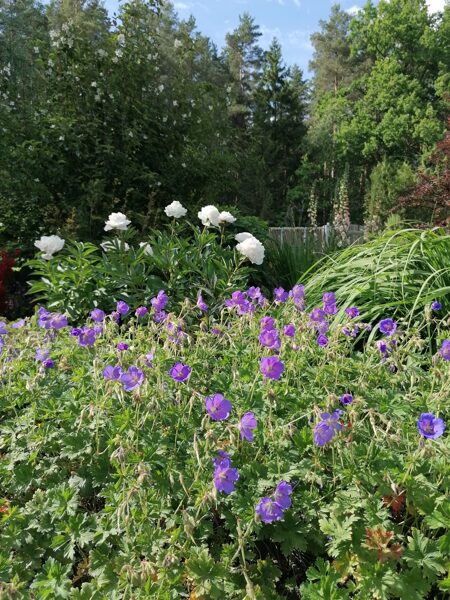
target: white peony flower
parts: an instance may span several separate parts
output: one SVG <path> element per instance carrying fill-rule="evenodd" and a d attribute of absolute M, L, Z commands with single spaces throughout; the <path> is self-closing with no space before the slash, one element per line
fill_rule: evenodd
<path fill-rule="evenodd" d="M 114 229 L 122 230 L 126 230 L 131 222 L 124 214 L 119 212 L 120 213 L 111 213 L 108 218 L 108 219 L 105 223 L 104 231 L 108 231 Z"/>
<path fill-rule="evenodd" d="M 38 240 L 34 244 L 37 248 L 43 252 L 42 258 L 46 260 L 50 260 L 53 256 L 53 254 L 61 250 L 64 246 L 65 240 L 56 235 L 52 235 L 50 236 L 43 236 Z"/>
<path fill-rule="evenodd" d="M 153 256 L 154 254 L 153 250 L 150 245 L 150 244 L 145 242 L 141 242 L 140 241 L 139 246 L 144 249 L 144 254 L 148 255 L 149 256 Z"/>
<path fill-rule="evenodd" d="M 242 233 L 238 233 L 235 237 L 235 240 L 240 243 L 246 240 L 254 237 L 251 233 L 247 232 L 240 232 Z"/>
<path fill-rule="evenodd" d="M 117 238 L 115 240 L 103 242 L 100 245 L 104 252 L 106 252 L 110 250 L 119 250 L 124 249 L 125 251 L 129 251 L 130 247 L 128 243 L 122 241 Z"/>
<path fill-rule="evenodd" d="M 210 226 L 208 225 L 219 226 L 219 220 L 220 214 L 218 210 L 215 206 L 211 205 L 207 205 L 198 212 L 198 216 L 204 226 Z"/>
<path fill-rule="evenodd" d="M 173 201 L 172 203 L 166 206 L 164 210 L 166 215 L 169 217 L 179 218 L 186 215 L 187 211 L 179 201 Z"/>
<path fill-rule="evenodd" d="M 236 248 L 238 252 L 250 260 L 253 264 L 260 265 L 263 263 L 265 251 L 264 247 L 260 241 L 252 236 L 237 244 Z"/>
<path fill-rule="evenodd" d="M 230 212 L 226 211 L 222 211 L 219 215 L 219 223 L 233 223 L 237 220 L 236 219 Z"/>

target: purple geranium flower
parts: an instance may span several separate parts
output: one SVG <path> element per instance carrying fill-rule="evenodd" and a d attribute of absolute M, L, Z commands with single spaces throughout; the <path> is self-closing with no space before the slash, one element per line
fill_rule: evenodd
<path fill-rule="evenodd" d="M 167 313 L 163 310 L 160 311 L 156 312 L 153 318 L 154 322 L 159 324 L 160 323 L 164 322 L 167 318 Z"/>
<path fill-rule="evenodd" d="M 37 322 L 39 326 L 49 330 L 50 327 L 50 323 L 51 313 L 44 308 L 45 307 L 40 307 L 37 312 L 38 316 L 38 318 Z"/>
<path fill-rule="evenodd" d="M 441 347 L 439 351 L 441 356 L 444 360 L 449 361 L 450 359 L 450 339 L 445 339 L 442 343 Z"/>
<path fill-rule="evenodd" d="M 53 359 L 50 359 L 50 358 L 43 361 L 42 364 L 45 367 L 43 368 L 49 369 L 54 368 L 54 363 Z"/>
<path fill-rule="evenodd" d="M 244 414 L 239 423 L 239 428 L 241 439 L 251 442 L 254 440 L 254 430 L 257 426 L 257 421 L 255 416 L 253 412 L 249 411 Z"/>
<path fill-rule="evenodd" d="M 378 350 L 379 350 L 381 354 L 386 355 L 388 352 L 387 345 L 386 341 L 382 340 L 378 340 L 377 343 Z"/>
<path fill-rule="evenodd" d="M 317 338 L 317 344 L 321 347 L 325 347 L 328 345 L 329 341 L 327 336 L 323 334 L 320 334 Z"/>
<path fill-rule="evenodd" d="M 283 510 L 280 505 L 275 502 L 275 501 L 268 497 L 263 497 L 259 502 L 256 507 L 256 513 L 259 517 L 264 523 L 270 523 L 281 520 L 283 517 Z"/>
<path fill-rule="evenodd" d="M 91 311 L 90 315 L 92 320 L 98 323 L 102 323 L 104 321 L 105 317 L 105 312 L 98 308 L 96 308 Z"/>
<path fill-rule="evenodd" d="M 174 380 L 178 382 L 182 382 L 186 381 L 189 377 L 191 372 L 191 368 L 189 366 L 182 363 L 176 363 L 170 370 L 169 374 Z"/>
<path fill-rule="evenodd" d="M 267 348 L 272 349 L 279 349 L 281 344 L 278 335 L 278 331 L 274 329 L 275 330 L 263 330 L 259 337 L 259 341 L 261 345 Z"/>
<path fill-rule="evenodd" d="M 45 361 L 49 358 L 50 354 L 50 350 L 48 349 L 37 349 L 35 353 L 35 360 L 40 362 L 44 362 Z"/>
<path fill-rule="evenodd" d="M 200 310 L 205 312 L 208 311 L 208 306 L 203 299 L 201 294 L 198 295 L 196 306 L 200 309 Z"/>
<path fill-rule="evenodd" d="M 116 348 L 120 351 L 124 351 L 128 350 L 129 346 L 126 342 L 122 341 L 121 341 L 116 344 Z"/>
<path fill-rule="evenodd" d="M 96 339 L 96 334 L 94 330 L 86 327 L 83 327 L 79 336 L 78 337 L 79 345 L 85 347 L 90 346 L 94 344 Z"/>
<path fill-rule="evenodd" d="M 70 332 L 70 335 L 74 337 L 77 337 L 81 335 L 82 331 L 82 329 L 80 328 L 72 328 Z"/>
<path fill-rule="evenodd" d="M 275 322 L 273 318 L 268 316 L 264 316 L 260 321 L 260 329 L 261 331 L 265 331 L 274 330 L 275 328 Z"/>
<path fill-rule="evenodd" d="M 224 493 L 229 494 L 235 489 L 235 483 L 239 478 L 239 474 L 236 468 L 232 467 L 230 456 L 225 453 L 221 453 L 220 456 L 213 460 L 215 466 L 214 475 L 214 483 L 217 490 Z"/>
<path fill-rule="evenodd" d="M 297 300 L 303 300 L 305 295 L 304 286 L 300 284 L 296 284 L 289 293 L 289 295 L 294 301 Z"/>
<path fill-rule="evenodd" d="M 8 333 L 7 330 L 7 326 L 5 322 L 0 322 L 0 335 L 6 335 Z"/>
<path fill-rule="evenodd" d="M 123 373 L 123 371 L 119 364 L 114 367 L 110 365 L 107 365 L 104 370 L 103 373 L 104 378 L 108 380 L 119 380 Z"/>
<path fill-rule="evenodd" d="M 379 327 L 380 331 L 385 335 L 389 337 L 391 337 L 395 332 L 397 328 L 397 326 L 396 322 L 391 319 L 385 319 L 381 321 L 380 320 Z"/>
<path fill-rule="evenodd" d="M 156 313 L 163 311 L 165 307 L 168 302 L 168 297 L 165 293 L 164 290 L 160 290 L 157 295 L 157 296 L 151 299 L 151 303 L 153 308 Z"/>
<path fill-rule="evenodd" d="M 206 397 L 205 402 L 205 406 L 208 413 L 211 418 L 216 421 L 223 420 L 227 419 L 230 414 L 232 407 L 231 402 L 225 398 L 222 394 L 217 393 L 213 395 Z"/>
<path fill-rule="evenodd" d="M 347 315 L 351 318 L 356 318 L 360 313 L 359 309 L 356 307 L 350 307 L 345 310 L 345 311 Z"/>
<path fill-rule="evenodd" d="M 274 289 L 274 294 L 275 300 L 276 302 L 283 303 L 287 302 L 289 295 L 290 294 L 281 287 Z"/>
<path fill-rule="evenodd" d="M 348 405 L 352 403 L 353 402 L 353 398 L 351 394 L 347 393 L 344 393 L 340 398 L 340 402 L 344 405 Z"/>
<path fill-rule="evenodd" d="M 20 320 L 12 324 L 12 328 L 17 329 L 18 329 L 22 328 L 25 324 L 26 323 L 25 319 L 20 319 Z"/>
<path fill-rule="evenodd" d="M 331 414 L 329 413 L 321 413 L 321 420 L 314 429 L 313 436 L 314 441 L 320 448 L 332 440 L 338 431 L 342 430 L 342 426 L 339 421 L 342 411 L 338 409 Z"/>
<path fill-rule="evenodd" d="M 136 317 L 140 318 L 144 316 L 148 313 L 148 311 L 147 307 L 143 306 L 139 306 L 136 310 L 135 313 Z"/>
<path fill-rule="evenodd" d="M 442 309 L 442 305 L 439 301 L 435 300 L 431 305 L 431 309 L 434 311 L 439 311 Z"/>
<path fill-rule="evenodd" d="M 260 362 L 260 370 L 262 374 L 266 377 L 274 380 L 278 380 L 281 376 L 284 370 L 284 365 L 277 356 L 272 356 L 268 357 L 263 357 Z"/>
<path fill-rule="evenodd" d="M 259 287 L 257 287 L 251 286 L 246 292 L 247 297 L 253 300 L 259 300 L 264 297 L 263 296 Z"/>
<path fill-rule="evenodd" d="M 292 493 L 292 486 L 287 483 L 283 479 L 277 486 L 274 495 L 274 499 L 277 504 L 284 510 L 289 509 L 292 503 L 290 496 Z"/>
<path fill-rule="evenodd" d="M 324 307 L 324 312 L 328 315 L 335 315 L 338 311 L 336 304 L 326 304 Z"/>
<path fill-rule="evenodd" d="M 139 368 L 135 366 L 131 366 L 126 373 L 123 373 L 120 377 L 120 381 L 123 383 L 125 391 L 131 391 L 142 384 L 144 380 L 144 374 Z"/>
<path fill-rule="evenodd" d="M 59 330 L 67 326 L 68 322 L 67 317 L 61 314 L 56 314 L 51 317 L 50 322 L 50 326 L 55 329 Z"/>
<path fill-rule="evenodd" d="M 118 301 L 116 307 L 116 311 L 121 315 L 126 315 L 129 311 L 130 310 L 128 304 L 124 301 Z"/>
<path fill-rule="evenodd" d="M 283 334 L 288 337 L 294 337 L 296 330 L 295 326 L 291 323 L 288 323 L 283 329 Z"/>
<path fill-rule="evenodd" d="M 425 437 L 431 439 L 435 439 L 441 436 L 445 429 L 445 424 L 443 420 L 434 416 L 432 413 L 422 413 L 419 418 L 417 422 L 418 429 L 420 434 Z"/>
<path fill-rule="evenodd" d="M 336 300 L 335 295 L 333 292 L 325 292 L 323 295 L 322 299 L 325 306 L 330 305 L 334 305 L 336 304 Z"/>
<path fill-rule="evenodd" d="M 150 353 L 147 353 L 145 359 L 145 363 L 147 367 L 152 368 L 153 366 L 152 361 L 154 357 L 154 355 L 152 352 L 148 352 Z"/>
<path fill-rule="evenodd" d="M 314 323 L 322 322 L 326 320 L 326 315 L 324 311 L 320 308 L 314 308 L 310 314 L 309 316 L 310 320 Z"/>

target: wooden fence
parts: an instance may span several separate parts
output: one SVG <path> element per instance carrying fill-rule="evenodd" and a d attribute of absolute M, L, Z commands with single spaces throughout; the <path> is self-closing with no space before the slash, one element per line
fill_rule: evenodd
<path fill-rule="evenodd" d="M 273 228 L 269 228 L 269 235 L 281 244 L 296 245 L 302 245 L 310 241 L 310 236 L 314 235 L 316 244 L 318 248 L 323 249 L 332 238 L 332 228 L 329 224 L 318 228 L 306 227 L 295 227 Z M 351 224 L 348 231 L 348 239 L 350 244 L 357 242 L 363 241 L 364 237 L 364 226 Z"/>

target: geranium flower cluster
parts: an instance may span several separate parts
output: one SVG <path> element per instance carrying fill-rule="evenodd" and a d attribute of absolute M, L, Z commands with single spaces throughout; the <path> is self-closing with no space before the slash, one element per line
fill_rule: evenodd
<path fill-rule="evenodd" d="M 262 497 L 256 507 L 256 513 L 261 520 L 265 523 L 271 523 L 282 519 L 284 511 L 290 508 L 292 503 L 291 500 L 292 486 L 282 480 L 277 486 L 272 498 L 270 497 Z"/>

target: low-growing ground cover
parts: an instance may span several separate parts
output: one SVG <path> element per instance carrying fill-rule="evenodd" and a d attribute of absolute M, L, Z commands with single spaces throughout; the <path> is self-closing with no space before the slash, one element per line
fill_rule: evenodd
<path fill-rule="evenodd" d="M 161 291 L 147 307 L 130 307 L 121 301 L 110 316 L 95 308 L 86 323 L 72 329 L 64 316 L 41 308 L 33 318 L 10 325 L 0 323 L 1 367 L 0 406 L 0 567 L 1 595 L 19 598 L 228 598 L 232 599 L 321 598 L 441 598 L 450 588 L 448 573 L 450 546 L 448 409 L 450 352 L 448 325 L 437 302 L 427 313 L 422 327 L 410 329 L 386 316 L 380 323 L 360 323 L 356 307 L 347 311 L 344 327 L 329 327 L 338 311 L 333 293 L 326 293 L 320 305 L 309 307 L 301 285 L 291 291 L 275 290 L 275 301 L 268 303 L 255 287 L 227 298 L 218 319 L 212 319 L 203 300 L 174 316 L 169 298 Z M 353 336 L 363 334 L 355 348 Z M 434 340 L 427 337 L 432 322 Z"/>

